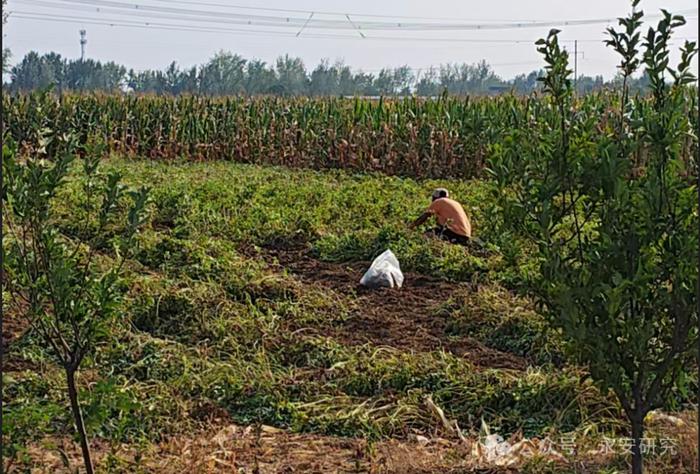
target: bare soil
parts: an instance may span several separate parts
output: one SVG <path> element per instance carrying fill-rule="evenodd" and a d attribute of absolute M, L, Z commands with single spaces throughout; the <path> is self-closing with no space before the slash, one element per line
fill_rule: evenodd
<path fill-rule="evenodd" d="M 387 346 L 407 351 L 420 352 L 442 350 L 468 359 L 476 365 L 482 367 L 523 370 L 529 365 L 525 358 L 487 347 L 474 338 L 450 335 L 446 330 L 449 316 L 443 309 L 453 295 L 468 293 L 474 291 L 470 284 L 461 282 L 451 282 L 420 274 L 404 272 L 404 283 L 401 289 L 369 289 L 359 285 L 359 281 L 371 262 L 355 262 L 343 264 L 320 261 L 312 256 L 308 247 L 303 245 L 279 246 L 263 248 L 257 258 L 263 258 L 279 271 L 285 269 L 305 284 L 330 289 L 353 302 L 349 317 L 328 327 L 317 328 L 345 345 L 359 345 L 368 343 L 379 346 Z"/>

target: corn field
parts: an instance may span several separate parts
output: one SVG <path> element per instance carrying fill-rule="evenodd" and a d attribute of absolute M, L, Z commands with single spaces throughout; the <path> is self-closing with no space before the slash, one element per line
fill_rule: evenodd
<path fill-rule="evenodd" d="M 496 146 L 513 130 L 527 131 L 533 127 L 554 127 L 553 108 L 546 98 L 506 96 L 476 99 L 443 97 L 431 100 L 413 98 L 392 100 L 346 99 L 339 98 L 309 99 L 181 96 L 177 97 L 121 95 L 32 93 L 28 94 L 3 94 L 3 135 L 12 137 L 23 151 L 30 152 L 49 142 L 52 134 L 75 133 L 83 143 L 96 139 L 106 144 L 109 153 L 154 159 L 230 160 L 239 162 L 319 169 L 336 168 L 418 177 L 475 177 L 481 174 L 491 147 Z M 609 91 L 580 98 L 577 110 L 590 117 L 590 134 L 610 134 L 619 97 Z M 696 121 L 697 97 L 695 92 L 687 105 L 689 115 Z M 641 98 L 637 101 L 642 109 L 647 99 Z M 695 147 L 694 142 L 689 138 L 686 146 Z"/>

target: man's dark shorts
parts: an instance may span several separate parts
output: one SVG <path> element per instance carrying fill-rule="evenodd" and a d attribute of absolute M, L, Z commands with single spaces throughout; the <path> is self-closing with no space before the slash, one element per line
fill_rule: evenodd
<path fill-rule="evenodd" d="M 452 231 L 448 228 L 439 226 L 432 229 L 426 232 L 426 235 L 434 236 L 452 243 L 462 245 L 468 245 L 470 240 L 468 237 L 458 234 Z"/>

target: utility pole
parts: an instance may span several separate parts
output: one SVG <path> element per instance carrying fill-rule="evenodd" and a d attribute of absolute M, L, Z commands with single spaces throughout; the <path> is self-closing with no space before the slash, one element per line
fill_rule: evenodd
<path fill-rule="evenodd" d="M 86 30 L 81 28 L 80 32 L 80 36 L 81 56 L 81 62 L 83 62 L 85 58 L 85 46 L 87 43 L 86 34 Z"/>
<path fill-rule="evenodd" d="M 578 94 L 577 83 L 578 79 L 577 66 L 578 53 L 577 48 L 577 40 L 574 40 L 574 91 L 577 96 L 577 92 Z"/>

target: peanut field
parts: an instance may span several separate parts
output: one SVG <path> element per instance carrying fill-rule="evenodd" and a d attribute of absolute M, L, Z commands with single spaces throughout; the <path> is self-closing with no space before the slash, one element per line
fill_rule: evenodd
<path fill-rule="evenodd" d="M 244 472 L 374 472 L 470 472 L 478 466 L 470 449 L 445 428 L 426 402 L 427 396 L 473 440 L 483 433 L 483 423 L 500 435 L 554 440 L 577 439 L 589 450 L 565 455 L 570 465 L 527 460 L 520 472 L 611 472 L 625 465 L 624 454 L 598 454 L 605 436 L 625 435 L 620 409 L 614 398 L 598 390 L 585 376 L 585 369 L 568 363 L 558 334 L 550 329 L 526 294 L 528 274 L 535 270 L 525 241 L 500 234 L 499 214 L 492 210 L 496 187 L 484 179 L 432 181 L 334 170 L 318 171 L 218 162 L 167 161 L 114 156 L 103 161 L 102 169 L 121 172 L 127 184 L 152 186 L 148 223 L 138 236 L 138 250 L 125 266 L 119 314 L 110 324 L 106 339 L 80 372 L 84 415 L 95 446 L 98 470 L 106 472 L 231 472 L 232 466 Z M 11 308 L 6 306 L 3 337 L 9 351 L 5 357 L 4 452 L 7 468 L 45 472 L 79 466 L 59 368 L 36 334 Z M 406 222 L 426 206 L 433 186 L 446 185 L 463 204 L 486 247 L 474 250 L 431 240 L 406 230 Z M 661 420 L 649 425 L 652 435 L 672 438 L 674 448 L 649 459 L 659 472 L 692 472 L 695 467 L 695 419 L 687 398 L 680 394 L 666 409 L 682 422 L 682 429 Z M 357 286 L 372 257 L 389 247 L 398 255 L 407 280 L 402 290 L 369 291 Z M 59 199 L 60 230 L 68 239 L 92 232 L 97 224 L 85 220 L 81 177 L 74 176 Z M 113 256 L 109 242 L 121 229 L 109 226 L 99 238 L 99 265 L 108 266 Z"/>

